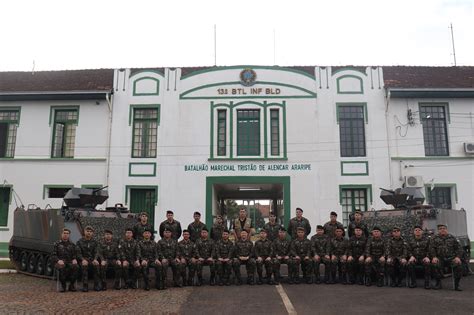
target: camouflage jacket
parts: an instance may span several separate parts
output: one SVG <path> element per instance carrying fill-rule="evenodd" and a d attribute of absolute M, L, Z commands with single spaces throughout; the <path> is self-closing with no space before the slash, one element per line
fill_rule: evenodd
<path fill-rule="evenodd" d="M 77 249 L 75 244 L 70 241 L 67 241 L 59 240 L 54 243 L 53 252 L 51 258 L 55 264 L 58 260 L 62 260 L 66 263 L 70 263 L 74 259 L 76 259 L 77 255 Z"/>
<path fill-rule="evenodd" d="M 329 222 L 325 223 L 323 227 L 325 232 L 324 233 L 329 236 L 327 237 L 334 238 L 335 236 L 335 234 L 336 228 L 340 228 L 344 229 L 342 223 L 341 223 L 337 221 L 333 224 L 330 220 Z"/>
<path fill-rule="evenodd" d="M 215 247 L 216 257 L 219 258 L 233 258 L 234 243 L 233 242 L 229 240 L 225 241 L 222 239 L 216 243 Z"/>
<path fill-rule="evenodd" d="M 272 252 L 274 257 L 278 256 L 282 256 L 282 257 L 286 256 L 290 256 L 290 251 L 291 243 L 289 240 L 285 239 L 282 240 L 278 238 L 272 242 Z"/>
<path fill-rule="evenodd" d="M 385 256 L 400 259 L 406 259 L 408 255 L 408 253 L 407 248 L 408 250 L 407 244 L 403 238 L 396 239 L 392 237 L 387 241 L 386 245 L 386 249 Z"/>
<path fill-rule="evenodd" d="M 383 238 L 374 239 L 372 236 L 367 242 L 365 253 L 365 257 L 379 258 L 383 256 L 384 256 L 386 249 L 385 242 Z"/>
<path fill-rule="evenodd" d="M 146 229 L 152 231 L 151 240 L 154 240 L 154 230 L 153 226 L 149 223 L 148 223 L 144 225 L 143 226 L 141 222 L 139 222 L 133 226 L 133 234 L 135 239 L 139 241 L 142 240 L 143 240 L 143 233 Z"/>
<path fill-rule="evenodd" d="M 445 237 L 438 235 L 431 239 L 430 246 L 430 251 L 431 257 L 436 257 L 442 259 L 452 259 L 456 257 L 462 258 L 462 250 L 460 245 L 457 239 L 453 235 L 449 234 Z"/>
<path fill-rule="evenodd" d="M 123 239 L 122 239 L 119 244 L 120 256 L 121 260 L 134 261 L 138 259 L 138 252 L 137 254 L 138 248 L 138 242 L 134 239 L 129 240 Z"/>
<path fill-rule="evenodd" d="M 178 258 L 184 258 L 189 259 L 195 257 L 195 244 L 190 240 L 184 240 L 184 239 L 178 242 L 178 255 L 177 253 Z"/>
<path fill-rule="evenodd" d="M 330 239 L 327 235 L 323 234 L 324 235 L 316 235 L 318 234 L 311 236 L 312 250 L 312 256 L 313 256 L 317 255 L 321 257 L 327 255 L 328 255 L 327 248 L 330 241 Z"/>
<path fill-rule="evenodd" d="M 277 240 L 280 227 L 280 225 L 275 222 L 275 224 L 270 224 L 270 222 L 267 222 L 264 227 L 264 228 L 267 232 L 267 238 L 271 241 Z"/>
<path fill-rule="evenodd" d="M 196 250 L 196 258 L 201 258 L 206 259 L 215 257 L 215 252 L 214 245 L 215 245 L 214 241 L 208 238 L 206 239 L 199 238 L 196 242 L 195 244 Z"/>
<path fill-rule="evenodd" d="M 234 256 L 237 257 L 241 257 L 239 256 L 246 257 L 252 257 L 253 251 L 253 243 L 249 240 L 247 239 L 246 241 L 240 240 L 239 240 L 235 243 L 234 250 Z"/>
<path fill-rule="evenodd" d="M 141 260 L 153 261 L 160 258 L 158 248 L 156 243 L 150 239 L 151 240 L 142 240 L 138 242 L 137 257 Z"/>
<path fill-rule="evenodd" d="M 294 257 L 298 256 L 302 259 L 307 256 L 311 257 L 311 250 L 312 246 L 311 241 L 306 238 L 302 239 L 304 240 L 295 239 L 291 242 L 290 249 L 290 256 Z"/>
<path fill-rule="evenodd" d="M 215 241 L 216 242 L 221 240 L 223 231 L 226 227 L 224 223 L 223 224 L 219 224 L 215 223 L 212 227 L 210 233 L 211 239 Z"/>
<path fill-rule="evenodd" d="M 272 242 L 268 239 L 264 239 L 266 240 L 259 240 L 255 242 L 254 249 L 254 256 L 257 257 L 272 257 Z"/>
<path fill-rule="evenodd" d="M 164 238 L 158 241 L 158 248 L 160 256 L 160 259 L 166 259 L 171 260 L 177 258 L 178 250 L 178 242 L 174 239 L 172 238 L 168 239 L 164 239 Z"/>
<path fill-rule="evenodd" d="M 293 217 L 290 221 L 288 225 L 288 232 L 292 239 L 296 239 L 297 237 L 297 228 L 302 226 L 305 230 L 305 236 L 311 235 L 310 234 L 311 230 L 311 226 L 309 220 L 303 217 L 299 221 L 297 217 Z"/>
<path fill-rule="evenodd" d="M 328 246 L 327 252 L 331 255 L 338 256 L 348 255 L 349 249 L 349 243 L 345 238 L 341 237 L 342 238 L 337 238 L 335 237 L 329 241 Z"/>
<path fill-rule="evenodd" d="M 422 236 L 422 237 L 418 239 L 414 237 L 411 238 L 408 242 L 408 256 L 410 257 L 412 256 L 418 259 L 422 259 L 426 257 L 429 257 L 430 254 L 429 249 L 430 242 L 430 238 Z"/>
<path fill-rule="evenodd" d="M 105 242 L 107 241 L 103 240 L 99 242 L 98 251 L 97 249 L 96 259 L 105 260 L 115 260 L 119 259 L 119 245 L 117 241 L 116 240 L 112 240 L 109 242 Z"/>
<path fill-rule="evenodd" d="M 79 260 L 84 260 L 82 259 L 91 260 L 96 258 L 98 247 L 98 243 L 97 241 L 93 239 L 87 240 L 85 238 L 81 238 L 77 243 L 76 245 L 78 250 L 77 251 L 77 256 Z"/>
<path fill-rule="evenodd" d="M 348 240 L 349 246 L 348 255 L 356 258 L 364 255 L 366 247 L 367 241 L 366 236 L 362 235 L 358 238 L 354 235 Z"/>
<path fill-rule="evenodd" d="M 188 228 L 187 228 L 190 233 L 190 237 L 191 241 L 195 242 L 200 238 L 201 234 L 201 230 L 206 226 L 204 223 L 200 222 L 196 224 L 197 223 L 193 222 L 188 225 Z"/>
<path fill-rule="evenodd" d="M 172 232 L 172 238 L 176 240 L 178 240 L 180 238 L 182 231 L 181 226 L 179 221 L 174 220 L 170 223 L 167 219 L 160 224 L 159 230 L 159 234 L 162 239 L 164 236 L 164 230 L 167 228 L 171 230 Z"/>
<path fill-rule="evenodd" d="M 362 230 L 366 238 L 369 237 L 369 233 L 367 225 L 364 221 L 357 222 L 353 221 L 351 221 L 348 226 L 348 234 L 349 238 L 353 236 L 355 234 L 354 231 L 356 227 L 360 227 Z"/>

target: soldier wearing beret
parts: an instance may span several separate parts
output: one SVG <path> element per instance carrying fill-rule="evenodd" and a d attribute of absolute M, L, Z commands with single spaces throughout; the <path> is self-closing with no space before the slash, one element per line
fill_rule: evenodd
<path fill-rule="evenodd" d="M 218 242 L 219 241 L 222 239 L 222 234 L 225 229 L 227 229 L 224 221 L 222 215 L 217 215 L 216 218 L 215 222 L 212 227 L 210 232 L 211 236 L 211 238 L 214 242 Z"/>
<path fill-rule="evenodd" d="M 304 229 L 305 233 L 306 236 L 310 235 L 311 231 L 311 226 L 309 220 L 304 217 L 303 216 L 303 209 L 298 207 L 297 209 L 296 207 L 296 216 L 290 220 L 287 230 L 289 234 L 293 240 L 297 238 L 297 231 L 298 227 L 302 227 Z"/>
<path fill-rule="evenodd" d="M 233 267 L 237 285 L 241 285 L 242 283 L 240 268 L 241 265 L 246 265 L 247 275 L 247 283 L 253 286 L 254 282 L 254 278 L 255 268 L 256 263 L 253 254 L 253 243 L 248 239 L 249 235 L 248 231 L 244 229 L 240 231 L 240 238 L 236 242 L 234 248 L 234 252 Z"/>
<path fill-rule="evenodd" d="M 388 272 L 390 276 L 391 280 L 390 286 L 393 287 L 397 286 L 400 287 L 404 285 L 404 281 L 406 273 L 406 269 L 408 252 L 407 244 L 401 236 L 400 228 L 395 226 L 392 230 L 392 237 L 388 240 L 386 248 L 387 266 Z"/>
<path fill-rule="evenodd" d="M 178 287 L 181 286 L 179 279 L 178 271 L 180 268 L 180 261 L 177 256 L 178 252 L 178 245 L 177 240 L 173 238 L 172 230 L 167 227 L 163 227 L 163 238 L 158 241 L 158 246 L 159 252 L 161 256 L 162 270 L 162 280 L 161 284 L 163 289 L 166 289 L 167 285 L 167 275 L 168 267 L 171 267 L 173 275 L 173 284 Z M 181 231 L 178 232 L 181 234 Z"/>
<path fill-rule="evenodd" d="M 58 276 L 61 286 L 60 292 L 65 292 L 67 287 L 67 281 L 69 280 L 70 284 L 69 287 L 69 291 L 76 291 L 75 284 L 76 279 L 78 270 L 78 262 L 76 258 L 77 250 L 75 244 L 70 241 L 70 230 L 65 227 L 62 231 L 61 238 L 59 241 L 55 242 L 52 255 L 52 260 L 59 275 Z"/>
<path fill-rule="evenodd" d="M 280 268 L 281 264 L 286 264 L 288 268 L 288 272 L 290 276 L 293 274 L 293 266 L 292 262 L 290 258 L 290 252 L 291 242 L 287 239 L 287 235 L 285 227 L 280 227 L 277 239 L 273 241 L 272 245 L 273 263 L 274 280 L 277 285 L 281 282 L 281 277 Z M 293 278 L 289 276 L 289 282 L 293 283 Z"/>
<path fill-rule="evenodd" d="M 316 234 L 311 237 L 312 251 L 312 267 L 314 274 L 314 283 L 319 284 L 321 283 L 320 272 L 320 265 L 323 264 L 325 265 L 325 270 L 324 279 L 325 283 L 329 283 L 330 263 L 330 257 L 327 251 L 328 245 L 330 241 L 329 237 L 324 234 L 324 227 L 321 225 L 317 225 Z"/>
<path fill-rule="evenodd" d="M 143 234 L 143 239 L 138 242 L 138 246 L 137 255 L 141 263 L 141 268 L 144 281 L 144 289 L 148 291 L 150 288 L 149 272 L 150 268 L 153 268 L 155 272 L 155 288 L 160 290 L 164 288 L 163 286 L 162 271 L 163 267 L 160 261 L 161 255 L 160 249 L 155 242 L 151 240 L 152 231 L 146 228 Z"/>
<path fill-rule="evenodd" d="M 98 242 L 93 238 L 94 230 L 91 226 L 86 226 L 84 230 L 84 235 L 77 243 L 77 257 L 81 265 L 82 277 L 83 284 L 82 291 L 87 293 L 88 289 L 88 275 L 90 271 L 92 271 L 94 280 L 94 290 L 99 291 L 101 290 L 98 277 L 99 269 L 99 261 L 96 259 L 98 247 Z"/>
<path fill-rule="evenodd" d="M 372 284 L 372 272 L 375 272 L 377 282 L 377 286 L 382 287 L 384 283 L 384 269 L 386 260 L 385 257 L 386 247 L 385 242 L 382 237 L 381 229 L 375 225 L 372 230 L 372 237 L 368 241 L 366 246 L 365 255 L 365 265 L 366 285 L 369 286 Z"/>
<path fill-rule="evenodd" d="M 196 251 L 195 245 L 190 239 L 190 232 L 187 230 L 183 230 L 183 239 L 178 244 L 178 258 L 180 261 L 180 271 L 183 284 L 184 285 L 192 286 L 195 272 L 196 264 L 196 260 L 195 255 L 196 257 L 195 249 Z M 186 269 L 189 271 L 186 274 Z"/>
<path fill-rule="evenodd" d="M 164 236 L 164 232 L 166 228 L 170 230 L 172 234 L 172 238 L 176 240 L 180 238 L 182 231 L 181 227 L 180 222 L 174 219 L 174 212 L 170 210 L 169 209 L 166 213 L 167 219 L 160 224 L 159 233 L 161 238 L 165 237 Z"/>
<path fill-rule="evenodd" d="M 120 259 L 122 263 L 122 273 L 124 281 L 123 289 L 127 289 L 129 288 L 136 289 L 136 282 L 139 270 L 140 270 L 140 262 L 138 256 L 138 243 L 133 237 L 133 228 L 127 228 L 125 232 L 125 237 L 121 240 L 119 244 L 120 254 Z M 131 271 L 131 277 L 129 276 Z"/>
<path fill-rule="evenodd" d="M 366 223 L 362 220 L 363 214 L 363 212 L 357 209 L 354 213 L 354 220 L 349 222 L 348 229 L 348 235 L 350 239 L 355 233 L 355 228 L 359 226 L 362 230 L 366 239 L 369 235 L 369 232 Z"/>
<path fill-rule="evenodd" d="M 325 234 L 331 239 L 335 237 L 336 228 L 340 228 L 344 229 L 342 223 L 338 221 L 337 220 L 337 213 L 333 211 L 330 214 L 330 221 L 326 222 L 324 225 Z"/>
<path fill-rule="evenodd" d="M 424 278 L 425 282 L 424 289 L 430 289 L 430 265 L 429 250 L 430 238 L 423 236 L 423 231 L 421 226 L 415 226 L 413 232 L 413 236 L 408 242 L 408 268 L 410 279 L 409 287 L 413 288 L 417 286 L 416 279 L 415 267 L 419 266 L 423 267 Z"/>
<path fill-rule="evenodd" d="M 263 264 L 265 267 L 266 275 L 265 279 L 268 284 L 274 284 L 272 277 L 272 243 L 267 237 L 268 233 L 264 228 L 260 232 L 260 239 L 255 242 L 254 249 L 254 256 L 256 260 L 258 279 L 257 284 L 263 284 Z"/>
<path fill-rule="evenodd" d="M 219 285 L 230 285 L 230 277 L 232 269 L 232 263 L 234 248 L 234 244 L 229 238 L 229 230 L 224 228 L 221 239 L 217 242 L 215 246 L 216 260 L 217 269 L 219 276 Z"/>
<path fill-rule="evenodd" d="M 133 226 L 133 230 L 134 238 L 139 241 L 143 239 L 143 232 L 146 230 L 152 231 L 151 240 L 154 240 L 154 229 L 152 225 L 148 222 L 148 213 L 146 212 L 141 212 L 139 216 L 139 222 L 137 223 Z"/>
<path fill-rule="evenodd" d="M 209 239 L 209 235 L 208 231 L 205 226 L 201 231 L 201 235 L 199 239 L 195 242 L 196 252 L 196 259 L 197 257 L 196 265 L 198 280 L 197 285 L 200 286 L 203 284 L 203 278 L 202 274 L 203 266 L 209 266 L 210 272 L 210 285 L 215 285 L 215 245 L 213 240 Z"/>
<path fill-rule="evenodd" d="M 349 249 L 347 262 L 349 275 L 349 280 L 351 284 L 357 283 L 363 286 L 364 282 L 364 266 L 365 258 L 364 254 L 367 242 L 367 240 L 363 232 L 363 229 L 359 226 L 354 227 L 354 234 L 349 240 Z"/>
<path fill-rule="evenodd" d="M 299 278 L 299 268 L 301 264 L 301 267 L 304 281 L 308 284 L 312 282 L 311 273 L 312 262 L 311 259 L 311 243 L 306 236 L 304 227 L 297 227 L 297 235 L 296 239 L 292 240 L 290 247 L 290 256 L 292 260 L 293 266 L 293 272 L 291 276 L 294 283 L 298 284 L 300 282 Z"/>
<path fill-rule="evenodd" d="M 432 258 L 432 262 L 433 271 L 436 282 L 433 289 L 440 289 L 441 285 L 442 271 L 446 265 L 453 269 L 453 275 L 455 283 L 455 291 L 461 291 L 460 284 L 462 273 L 461 259 L 462 255 L 462 250 L 458 240 L 452 235 L 448 233 L 448 227 L 444 224 L 440 224 L 437 226 L 438 230 L 438 234 L 430 241 L 430 253 Z"/>
<path fill-rule="evenodd" d="M 202 222 L 201 221 L 201 216 L 200 212 L 196 211 L 193 216 L 194 220 L 193 222 L 189 224 L 187 230 L 189 231 L 190 235 L 190 239 L 192 242 L 196 242 L 200 237 L 201 233 L 201 231 L 206 225 Z"/>
<path fill-rule="evenodd" d="M 328 244 L 327 254 L 328 252 L 331 258 L 330 271 L 330 283 L 336 283 L 336 272 L 338 272 L 338 278 L 339 282 L 343 284 L 347 284 L 347 272 L 346 268 L 347 264 L 347 258 L 349 250 L 349 245 L 347 241 L 343 236 L 344 232 L 343 227 L 336 227 L 335 232 L 335 237 L 330 240 Z"/>
<path fill-rule="evenodd" d="M 269 222 L 267 222 L 264 226 L 264 228 L 267 232 L 267 238 L 272 242 L 276 239 L 277 239 L 280 226 L 277 222 L 277 218 L 275 213 L 274 212 L 270 212 L 269 217 Z"/>
<path fill-rule="evenodd" d="M 120 282 L 122 265 L 120 260 L 119 245 L 113 238 L 113 232 L 107 228 L 104 233 L 104 237 L 102 241 L 100 241 L 96 255 L 96 260 L 100 260 L 99 273 L 100 279 L 102 286 L 102 290 L 107 290 L 106 274 L 108 268 L 113 268 L 115 280 L 114 284 L 114 288 L 119 291 L 120 287 Z"/>

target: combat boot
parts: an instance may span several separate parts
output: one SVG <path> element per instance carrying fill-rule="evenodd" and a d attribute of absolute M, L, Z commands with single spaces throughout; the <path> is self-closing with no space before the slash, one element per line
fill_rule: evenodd
<path fill-rule="evenodd" d="M 120 290 L 121 288 L 120 283 L 120 279 L 115 279 L 114 285 L 114 289 L 116 290 Z"/>
<path fill-rule="evenodd" d="M 329 275 L 330 271 L 329 268 L 326 267 L 325 270 L 324 278 L 324 282 L 325 284 L 329 284 L 330 282 Z"/>
<path fill-rule="evenodd" d="M 149 280 L 145 281 L 144 288 L 144 290 L 149 291 L 150 289 L 149 281 L 147 281 Z"/>
<path fill-rule="evenodd" d="M 360 273 L 358 273 L 357 276 L 357 283 L 360 285 L 364 285 L 364 279 L 365 275 Z"/>
<path fill-rule="evenodd" d="M 62 293 L 66 292 L 67 285 L 65 281 L 61 281 L 61 283 L 60 292 Z"/>
<path fill-rule="evenodd" d="M 300 284 L 300 280 L 299 271 L 297 268 L 295 271 L 294 269 L 293 276 L 293 280 L 295 284 Z"/>
<path fill-rule="evenodd" d="M 101 291 L 101 287 L 99 282 L 97 281 L 98 282 L 94 282 L 94 290 L 97 291 Z"/>
<path fill-rule="evenodd" d="M 161 290 L 161 283 L 160 285 L 161 280 L 161 276 L 158 272 L 155 276 L 155 287 L 157 290 Z"/>
<path fill-rule="evenodd" d="M 410 271 L 410 275 L 409 288 L 416 288 L 417 286 L 416 278 L 416 274 L 414 270 L 412 271 Z"/>
<path fill-rule="evenodd" d="M 365 275 L 365 285 L 367 286 L 371 286 L 372 284 L 372 280 L 370 275 Z"/>
<path fill-rule="evenodd" d="M 462 291 L 462 289 L 460 287 L 460 279 L 461 278 L 457 277 L 453 280 L 455 281 L 455 286 L 454 290 L 457 291 Z"/>
<path fill-rule="evenodd" d="M 75 287 L 75 282 L 73 281 L 71 281 L 69 287 L 69 291 L 71 292 L 75 292 L 77 291 Z"/>
<path fill-rule="evenodd" d="M 88 292 L 88 283 L 83 283 L 82 290 L 82 292 Z"/>
<path fill-rule="evenodd" d="M 384 283 L 384 276 L 383 274 L 379 274 L 377 277 L 377 287 L 383 287 Z"/>
<path fill-rule="evenodd" d="M 280 283 L 281 279 L 280 272 L 279 270 L 275 270 L 274 273 L 274 284 L 278 285 Z"/>
<path fill-rule="evenodd" d="M 347 280 L 347 276 L 345 272 L 341 272 L 340 275 L 340 283 L 344 285 L 348 284 Z"/>
<path fill-rule="evenodd" d="M 255 283 L 254 275 L 253 274 L 249 276 L 248 279 L 248 284 L 250 285 L 254 285 Z"/>
<path fill-rule="evenodd" d="M 180 283 L 177 271 L 174 271 L 173 269 L 173 285 L 176 287 L 182 287 L 182 284 Z"/>
<path fill-rule="evenodd" d="M 258 272 L 258 279 L 257 283 L 258 285 L 262 285 L 263 284 L 262 277 L 262 272 Z"/>
<path fill-rule="evenodd" d="M 390 276 L 390 287 L 396 287 L 397 285 L 396 277 L 392 274 Z"/>
<path fill-rule="evenodd" d="M 429 275 L 425 275 L 425 276 L 424 280 L 425 278 L 424 287 L 425 289 L 429 289 L 431 288 L 430 285 L 430 277 Z"/>
<path fill-rule="evenodd" d="M 407 273 L 403 272 L 402 272 L 401 276 L 400 274 L 398 278 L 397 285 L 399 287 L 405 287 L 406 285 L 405 274 Z"/>
<path fill-rule="evenodd" d="M 442 287 L 441 280 L 440 278 L 436 278 L 435 280 L 435 284 L 432 288 L 432 289 L 437 290 L 441 289 Z"/>
<path fill-rule="evenodd" d="M 198 273 L 198 280 L 196 285 L 199 286 L 201 286 L 203 284 L 203 280 L 202 273 Z"/>
<path fill-rule="evenodd" d="M 102 290 L 105 291 L 107 290 L 107 285 L 106 281 L 103 281 L 101 287 Z"/>
<path fill-rule="evenodd" d="M 210 285 L 213 286 L 216 284 L 215 276 L 215 272 L 211 272 L 210 281 Z"/>

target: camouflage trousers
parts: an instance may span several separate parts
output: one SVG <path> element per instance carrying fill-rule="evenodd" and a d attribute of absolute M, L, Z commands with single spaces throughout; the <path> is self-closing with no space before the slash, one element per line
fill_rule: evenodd
<path fill-rule="evenodd" d="M 216 263 L 217 270 L 220 278 L 222 280 L 226 279 L 227 280 L 229 279 L 231 274 L 232 268 L 232 259 L 227 260 L 229 261 L 221 261 L 217 260 Z"/>
<path fill-rule="evenodd" d="M 422 267 L 424 276 L 425 278 L 430 276 L 431 269 L 431 265 L 429 259 L 426 263 L 423 261 L 424 257 L 416 257 L 416 261 L 412 262 L 408 261 L 407 266 L 407 268 L 410 274 L 414 278 L 416 278 L 415 271 L 416 267 Z"/>
<path fill-rule="evenodd" d="M 320 256 L 318 260 L 316 260 L 313 256 L 312 263 L 312 269 L 314 274 L 317 279 L 320 277 L 320 268 L 321 264 L 324 264 L 325 266 L 325 277 L 328 277 L 329 273 L 330 265 L 330 260 L 329 260 L 323 257 L 325 256 Z"/>
<path fill-rule="evenodd" d="M 79 267 L 76 263 L 75 265 L 71 263 L 66 263 L 62 266 L 56 265 L 55 267 L 58 272 L 58 278 L 61 283 L 64 283 L 69 280 L 72 284 L 76 281 L 79 268 Z"/>
<path fill-rule="evenodd" d="M 209 269 L 211 274 L 211 278 L 214 278 L 215 276 L 215 260 L 210 261 L 206 259 L 202 261 L 198 260 L 197 260 L 196 264 L 196 268 L 198 276 L 198 278 L 202 279 L 202 274 L 203 266 L 209 266 Z"/>
<path fill-rule="evenodd" d="M 272 262 L 271 258 L 267 260 L 268 256 L 262 256 L 262 261 L 260 261 L 256 260 L 256 266 L 258 275 L 261 279 L 263 272 L 263 266 L 265 266 L 266 276 L 267 278 L 271 277 L 272 271 Z"/>
<path fill-rule="evenodd" d="M 293 257 L 291 259 L 292 268 L 294 277 L 299 277 L 299 273 L 300 265 L 304 277 L 309 277 L 312 273 L 312 260 L 310 259 L 297 259 Z"/>
<path fill-rule="evenodd" d="M 250 258 L 246 260 L 241 260 L 238 258 L 234 258 L 232 263 L 235 275 L 240 278 L 240 268 L 241 264 L 246 266 L 247 275 L 251 277 L 253 277 L 255 272 L 256 263 L 255 259 L 251 258 Z"/>
<path fill-rule="evenodd" d="M 434 277 L 437 279 L 441 279 L 443 275 L 443 270 L 447 267 L 451 267 L 453 270 L 453 277 L 456 279 L 460 279 L 462 276 L 462 264 L 457 264 L 454 262 L 454 258 L 439 258 L 439 260 L 438 264 L 436 264 L 432 263 L 432 268 Z"/>
<path fill-rule="evenodd" d="M 101 264 L 99 267 L 99 276 L 101 281 L 104 282 L 106 281 L 106 275 L 108 270 L 113 269 L 114 271 L 114 277 L 117 282 L 121 277 L 121 272 L 122 268 L 121 265 L 117 265 L 117 260 L 113 259 L 109 259 L 111 260 L 106 260 L 106 265 L 104 266 Z"/>
<path fill-rule="evenodd" d="M 196 266 L 196 262 L 194 258 L 181 258 L 181 261 L 179 267 L 180 272 L 182 280 L 183 280 L 183 284 L 187 283 L 185 279 L 188 279 L 188 282 L 192 282 L 193 279 L 195 274 Z"/>
<path fill-rule="evenodd" d="M 384 276 L 385 263 L 386 262 L 382 263 L 378 260 L 384 256 L 372 256 L 372 261 L 368 262 L 366 257 L 365 264 L 365 275 L 367 276 L 371 276 L 372 272 L 376 272 L 375 273 L 378 279 L 383 278 Z"/>
<path fill-rule="evenodd" d="M 135 262 L 131 260 L 124 260 L 122 262 L 122 274 L 124 281 L 128 284 L 135 281 L 137 279 L 139 270 L 140 270 L 140 266 L 135 266 L 134 264 Z M 128 261 L 128 266 L 124 266 L 124 261 Z M 131 273 L 131 278 L 130 276 Z"/>
<path fill-rule="evenodd" d="M 173 275 L 173 279 L 176 283 L 178 280 L 178 272 L 180 269 L 180 263 L 177 262 L 176 259 L 162 259 L 162 278 L 165 283 L 167 279 L 167 273 L 168 267 L 171 267 Z"/>
<path fill-rule="evenodd" d="M 88 283 L 89 275 L 90 272 L 92 272 L 95 285 L 96 284 L 97 284 L 99 280 L 99 273 L 100 267 L 92 264 L 93 259 L 84 259 L 89 262 L 87 266 L 82 265 L 81 261 L 81 266 L 82 280 L 84 284 Z"/>
<path fill-rule="evenodd" d="M 361 283 L 364 275 L 365 260 L 360 261 L 360 256 L 353 256 L 353 260 L 351 262 L 347 262 L 347 270 L 349 275 L 349 279 L 351 283 L 353 283 L 358 279 Z"/>

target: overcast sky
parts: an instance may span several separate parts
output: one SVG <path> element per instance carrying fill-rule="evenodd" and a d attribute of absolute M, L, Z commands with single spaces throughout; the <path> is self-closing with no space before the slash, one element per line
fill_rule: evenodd
<path fill-rule="evenodd" d="M 34 60 L 36 70 L 99 68 L 183 66 L 205 66 L 214 64 L 214 25 L 217 25 L 217 65 L 425 65 L 448 66 L 453 65 L 451 37 L 449 26 L 453 22 L 457 65 L 474 65 L 474 29 L 473 0 L 454 0 L 340 1 L 258 0 L 212 1 L 208 0 L 128 1 L 83 0 L 79 1 L 25 1 L 0 1 L 0 70 L 32 70 Z"/>

